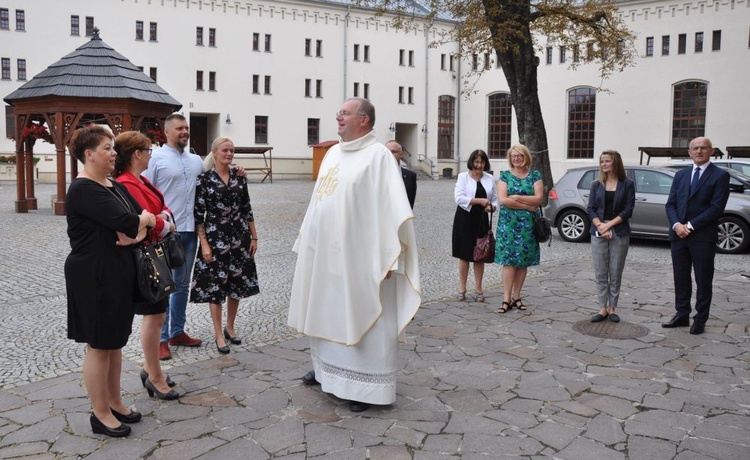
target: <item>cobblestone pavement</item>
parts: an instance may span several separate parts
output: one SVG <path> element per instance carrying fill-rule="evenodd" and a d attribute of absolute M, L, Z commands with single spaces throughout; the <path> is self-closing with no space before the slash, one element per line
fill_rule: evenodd
<path fill-rule="evenodd" d="M 16 184 L 0 181 L 0 226 L 7 255 L 0 260 L 0 341 L 0 458 L 219 458 L 432 459 L 517 457 L 645 459 L 750 459 L 750 314 L 748 310 L 750 257 L 718 255 L 712 316 L 705 334 L 691 337 L 684 328 L 666 331 L 658 324 L 673 314 L 673 295 L 668 243 L 633 240 L 628 258 L 619 312 L 624 322 L 644 326 L 650 331 L 643 338 L 619 340 L 596 338 L 573 332 L 572 326 L 596 311 L 589 245 L 565 243 L 555 236 L 551 247 L 543 246 L 542 265 L 530 271 L 524 298 L 530 310 L 497 315 L 501 294 L 499 266 L 488 266 L 485 281 L 486 304 L 453 301 L 457 285 L 455 260 L 450 257 L 453 181 L 420 181 L 416 209 L 424 305 L 408 329 L 401 353 L 397 403 L 354 415 L 343 401 L 300 384 L 299 378 L 310 368 L 306 340 L 290 333 L 284 323 L 295 256 L 290 250 L 309 199 L 311 181 L 277 181 L 272 184 L 249 185 L 260 237 L 257 261 L 262 294 L 242 301 L 237 329 L 245 341 L 226 356 L 218 356 L 213 346 L 174 349 L 174 360 L 165 363 L 184 397 L 168 402 L 148 398 L 137 377 L 140 356 L 137 321 L 125 354 L 123 385 L 126 402 L 145 414 L 128 439 L 114 440 L 92 435 L 87 422 L 90 406 L 82 388 L 80 370 L 84 346 L 65 339 L 65 295 L 62 265 L 69 250 L 64 217 L 52 215 L 49 202 L 54 185 L 36 185 L 40 210 L 21 215 L 13 213 Z M 206 305 L 189 305 L 188 331 L 210 343 L 210 321 Z"/>

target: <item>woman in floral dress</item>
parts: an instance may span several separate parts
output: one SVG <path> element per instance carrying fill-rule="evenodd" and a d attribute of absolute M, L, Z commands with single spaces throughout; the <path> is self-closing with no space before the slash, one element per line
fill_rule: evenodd
<path fill-rule="evenodd" d="M 210 158 L 213 158 L 213 167 L 198 177 L 194 213 L 200 248 L 194 269 L 190 298 L 191 302 L 208 302 L 215 333 L 217 350 L 223 354 L 231 352 L 227 340 L 233 344 L 240 344 L 241 340 L 235 333 L 235 321 L 240 299 L 260 293 L 254 259 L 258 240 L 245 177 L 239 177 L 230 166 L 234 156 L 234 145 L 229 138 L 219 137 L 213 143 Z M 227 314 L 226 327 L 222 328 L 222 304 L 225 298 L 227 302 Z"/>
<path fill-rule="evenodd" d="M 521 298 L 521 292 L 527 273 L 527 267 L 540 264 L 540 251 L 539 246 L 533 234 L 533 222 L 537 208 L 543 200 L 543 186 L 541 172 L 531 169 L 532 159 L 529 149 L 521 144 L 511 147 L 507 153 L 510 170 L 500 172 L 498 184 L 498 199 L 500 206 L 497 231 L 495 262 L 503 266 L 504 299 L 498 313 L 504 313 L 514 307 L 523 310 L 527 309 Z"/>

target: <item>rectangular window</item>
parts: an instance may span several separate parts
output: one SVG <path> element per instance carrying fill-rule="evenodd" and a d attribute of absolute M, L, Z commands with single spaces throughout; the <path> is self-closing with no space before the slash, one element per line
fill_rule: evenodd
<path fill-rule="evenodd" d="M 586 59 L 587 61 L 591 61 L 595 59 L 595 47 L 593 42 L 588 42 L 586 48 Z"/>
<path fill-rule="evenodd" d="M 144 25 L 143 21 L 136 21 L 135 28 L 135 39 L 138 40 L 143 40 L 144 38 Z"/>
<path fill-rule="evenodd" d="M 721 30 L 714 30 L 712 34 L 712 51 L 719 51 L 721 48 Z"/>
<path fill-rule="evenodd" d="M 311 44 L 312 40 L 310 39 L 305 39 L 304 50 L 304 55 L 307 56 L 311 56 Z"/>
<path fill-rule="evenodd" d="M 564 46 L 560 46 L 559 49 L 560 56 L 559 57 L 560 61 L 558 62 L 562 63 L 565 63 L 566 61 L 566 47 Z"/>
<path fill-rule="evenodd" d="M 668 55 L 669 55 L 670 49 L 670 37 L 669 35 L 666 35 L 662 36 L 662 49 L 661 53 L 663 56 Z"/>
<path fill-rule="evenodd" d="M 580 50 L 578 45 L 574 45 L 573 48 L 573 61 L 574 63 L 578 63 L 580 60 Z"/>
<path fill-rule="evenodd" d="M 208 33 L 209 45 L 211 47 L 215 47 L 216 45 L 216 29 L 214 28 L 209 28 L 209 35 Z"/>
<path fill-rule="evenodd" d="M 490 58 L 490 54 L 488 53 L 484 53 L 484 68 L 485 70 L 489 70 L 491 66 Z"/>
<path fill-rule="evenodd" d="M 646 40 L 646 56 L 653 56 L 654 48 L 654 37 L 647 37 Z"/>
<path fill-rule="evenodd" d="M 307 141 L 308 145 L 311 145 L 319 143 L 320 127 L 320 119 L 314 118 L 308 118 L 307 123 L 308 128 L 307 131 Z"/>
<path fill-rule="evenodd" d="M 155 82 L 157 82 L 157 68 L 155 67 L 150 67 L 149 77 Z"/>
<path fill-rule="evenodd" d="M 701 53 L 703 50 L 703 40 L 704 36 L 703 32 L 697 32 L 695 35 L 695 50 L 694 48 L 695 53 Z"/>
<path fill-rule="evenodd" d="M 454 71 L 454 67 L 455 57 L 452 55 L 450 55 L 449 58 L 449 69 L 450 71 Z"/>
<path fill-rule="evenodd" d="M 209 91 L 215 91 L 216 89 L 216 72 L 214 71 L 209 71 Z"/>
<path fill-rule="evenodd" d="M 414 104 L 414 89 L 413 87 L 409 87 L 408 90 L 408 104 Z"/>
<path fill-rule="evenodd" d="M 686 43 L 687 45 L 686 38 L 686 34 L 679 34 L 678 37 L 678 54 L 685 54 L 686 52 Z"/>
<path fill-rule="evenodd" d="M 271 94 L 271 76 L 265 76 L 264 79 L 264 94 L 269 95 Z"/>
<path fill-rule="evenodd" d="M 18 80 L 20 80 L 24 81 L 27 79 L 26 64 L 26 59 L 17 59 L 17 66 Z"/>
<path fill-rule="evenodd" d="M 252 78 L 252 93 L 255 94 L 259 94 L 259 75 L 253 75 Z"/>
<path fill-rule="evenodd" d="M 316 57 L 322 57 L 322 40 L 316 40 Z"/>
<path fill-rule="evenodd" d="M 264 47 L 264 51 L 267 52 L 271 53 L 271 34 L 265 34 Z"/>
<path fill-rule="evenodd" d="M 364 83 L 363 86 L 363 96 L 365 99 L 369 99 L 369 83 Z"/>
<path fill-rule="evenodd" d="M 511 147 L 512 125 L 512 105 L 509 93 L 496 93 L 489 96 L 488 121 L 488 148 L 487 153 L 489 158 L 499 159 L 506 158 L 506 152 Z"/>
<path fill-rule="evenodd" d="M 358 44 L 354 44 L 353 51 L 353 60 L 355 61 L 359 61 L 360 59 L 359 55 L 360 49 L 360 45 Z"/>
<path fill-rule="evenodd" d="M 616 55 L 617 57 L 621 57 L 623 54 L 625 45 L 624 40 L 620 39 L 622 40 L 618 40 Z"/>
<path fill-rule="evenodd" d="M 359 84 L 360 83 L 357 82 L 353 83 L 353 97 L 359 97 Z"/>
<path fill-rule="evenodd" d="M 403 104 L 404 102 L 404 88 L 403 86 L 399 86 L 398 93 L 398 102 L 399 104 Z"/>
<path fill-rule="evenodd" d="M 0 8 L 0 29 L 10 30 L 9 21 L 9 9 L 5 8 Z"/>
<path fill-rule="evenodd" d="M 80 35 L 80 31 L 79 16 L 75 15 L 71 15 L 71 35 L 77 36 Z"/>
<path fill-rule="evenodd" d="M 255 144 L 268 144 L 268 116 L 255 116 Z"/>
<path fill-rule="evenodd" d="M 1 76 L 2 80 L 10 80 L 11 76 L 11 73 L 10 58 L 1 58 Z"/>
<path fill-rule="evenodd" d="M 196 90 L 202 90 L 204 89 L 203 82 L 203 71 L 199 70 L 197 71 L 196 72 Z"/>
<path fill-rule="evenodd" d="M 366 62 L 370 62 L 370 46 L 368 45 L 364 45 L 364 52 L 363 61 Z"/>
<path fill-rule="evenodd" d="M 25 31 L 25 11 L 23 10 L 16 10 L 16 30 L 19 31 Z"/>
<path fill-rule="evenodd" d="M 409 50 L 408 53 L 408 63 L 409 67 L 414 67 L 414 52 L 413 50 Z"/>
<path fill-rule="evenodd" d="M 472 70 L 476 71 L 477 69 L 478 71 L 478 56 L 476 53 L 472 55 Z"/>
<path fill-rule="evenodd" d="M 253 33 L 253 37 L 252 48 L 253 51 L 259 51 L 259 40 L 260 34 L 258 33 Z"/>
<path fill-rule="evenodd" d="M 454 154 L 455 109 L 455 98 L 447 95 L 442 95 L 438 97 L 438 122 L 437 126 L 438 132 L 438 139 L 437 154 L 439 159 L 448 159 L 453 158 Z"/>
<path fill-rule="evenodd" d="M 317 81 L 316 79 L 316 98 L 322 98 L 322 80 L 318 79 Z"/>
<path fill-rule="evenodd" d="M 399 66 L 404 66 L 405 64 L 405 50 L 401 49 L 400 51 L 399 49 Z"/>
<path fill-rule="evenodd" d="M 199 46 L 203 46 L 203 27 L 196 27 L 196 45 Z"/>
<path fill-rule="evenodd" d="M 311 97 L 311 79 L 307 78 L 309 79 L 305 79 L 304 88 L 304 93 L 305 97 Z"/>
<path fill-rule="evenodd" d="M 546 47 L 546 64 L 552 64 L 553 58 L 553 48 L 551 47 Z"/>
<path fill-rule="evenodd" d="M 155 22 L 150 22 L 150 36 L 149 40 L 153 42 L 157 41 L 157 23 Z"/>
<path fill-rule="evenodd" d="M 441 70 L 446 70 L 446 66 L 445 64 L 446 60 L 446 56 L 445 54 L 441 54 L 441 58 L 440 65 Z"/>
<path fill-rule="evenodd" d="M 86 17 L 85 20 L 85 28 L 86 36 L 88 37 L 93 36 L 94 22 L 94 17 Z"/>
<path fill-rule="evenodd" d="M 589 159 L 594 158 L 595 116 L 596 108 L 596 90 L 592 88 L 579 88 L 568 92 L 569 99 L 568 118 L 568 133 L 567 158 L 585 158 Z"/>

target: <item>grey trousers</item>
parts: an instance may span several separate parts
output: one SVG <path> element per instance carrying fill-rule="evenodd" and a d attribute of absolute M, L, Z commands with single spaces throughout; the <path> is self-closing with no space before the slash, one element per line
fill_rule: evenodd
<path fill-rule="evenodd" d="M 629 234 L 622 237 L 616 235 L 611 239 L 592 237 L 591 242 L 593 264 L 599 304 L 600 308 L 613 307 L 617 307 L 619 297 L 622 275 L 629 246 Z"/>

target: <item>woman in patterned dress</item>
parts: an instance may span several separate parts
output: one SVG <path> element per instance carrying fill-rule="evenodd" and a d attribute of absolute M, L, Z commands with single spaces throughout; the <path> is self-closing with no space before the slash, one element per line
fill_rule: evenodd
<path fill-rule="evenodd" d="M 257 234 L 245 177 L 239 177 L 230 166 L 234 156 L 234 145 L 230 139 L 220 136 L 212 144 L 213 167 L 199 176 L 197 183 L 194 216 L 201 249 L 195 263 L 190 298 L 191 302 L 209 303 L 218 351 L 223 354 L 231 352 L 227 340 L 233 344 L 241 344 L 241 339 L 237 337 L 234 326 L 240 299 L 258 294 L 259 290 L 254 256 L 257 250 Z M 225 298 L 227 302 L 227 326 L 222 329 L 222 304 Z"/>
<path fill-rule="evenodd" d="M 507 153 L 510 169 L 500 173 L 498 184 L 498 199 L 500 206 L 497 231 L 495 262 L 503 266 L 504 299 L 498 313 L 504 313 L 514 307 L 523 310 L 527 309 L 521 298 L 521 292 L 527 273 L 527 267 L 540 264 L 540 251 L 539 246 L 533 234 L 533 222 L 537 208 L 543 200 L 543 186 L 541 172 L 531 169 L 532 159 L 530 151 L 523 145 L 519 144 L 510 148 Z"/>

